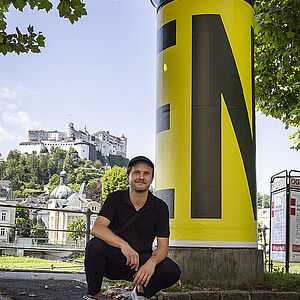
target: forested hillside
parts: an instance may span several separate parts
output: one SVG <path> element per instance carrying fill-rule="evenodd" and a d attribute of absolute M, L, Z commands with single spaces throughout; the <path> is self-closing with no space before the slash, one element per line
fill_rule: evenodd
<path fill-rule="evenodd" d="M 99 190 L 101 193 L 101 180 L 106 168 L 99 159 L 94 162 L 84 160 L 79 158 L 76 151 L 71 148 L 68 152 L 58 148 L 51 148 L 50 154 L 45 148 L 39 155 L 33 154 L 26 157 L 21 155 L 16 151 L 10 151 L 5 161 L 0 162 L 0 180 L 10 180 L 12 189 L 16 198 L 22 197 L 35 196 L 49 193 L 59 184 L 60 172 L 64 169 L 67 173 L 67 183 L 72 189 L 75 192 L 79 191 L 80 185 L 84 182 L 88 185 L 90 196 L 99 202 Z M 111 166 L 116 165 L 124 166 L 128 160 L 118 156 L 108 156 L 107 161 Z"/>

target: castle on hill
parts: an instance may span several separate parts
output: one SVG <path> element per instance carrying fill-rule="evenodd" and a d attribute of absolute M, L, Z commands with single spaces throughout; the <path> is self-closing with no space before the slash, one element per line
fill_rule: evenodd
<path fill-rule="evenodd" d="M 126 158 L 127 152 L 127 139 L 123 133 L 121 137 L 112 136 L 108 131 L 97 131 L 96 133 L 90 134 L 85 127 L 84 131 L 74 129 L 74 123 L 68 122 L 66 125 L 66 132 L 60 132 L 56 130 L 51 131 L 39 130 L 28 130 L 28 141 L 19 143 L 19 150 L 22 155 L 39 154 L 45 147 L 49 152 L 52 147 L 56 148 L 57 147 L 67 151 L 72 147 L 78 152 L 78 156 L 83 159 L 95 161 L 97 157 L 97 151 L 100 151 L 102 156 L 117 155 Z"/>

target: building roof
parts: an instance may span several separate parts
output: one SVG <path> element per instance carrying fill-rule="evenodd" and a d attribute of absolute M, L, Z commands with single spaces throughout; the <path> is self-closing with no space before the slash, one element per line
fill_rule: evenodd
<path fill-rule="evenodd" d="M 67 199 L 71 194 L 72 196 L 73 192 L 71 188 L 65 185 L 60 185 L 53 189 L 53 190 L 50 195 L 50 199 Z"/>
<path fill-rule="evenodd" d="M 66 179 L 67 175 L 66 171 L 63 170 L 60 174 L 60 182 L 59 186 L 55 187 L 50 194 L 50 199 L 67 199 L 71 194 L 72 196 L 73 192 L 71 188 L 66 185 Z"/>

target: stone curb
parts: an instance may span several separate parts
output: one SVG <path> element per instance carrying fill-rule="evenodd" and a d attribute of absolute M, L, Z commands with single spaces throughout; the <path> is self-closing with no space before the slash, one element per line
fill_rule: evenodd
<path fill-rule="evenodd" d="M 300 300 L 300 293 L 292 292 L 279 292 L 257 291 L 250 291 L 252 292 L 240 291 L 191 291 L 189 292 L 173 292 L 162 295 L 159 295 L 150 299 L 153 300 L 212 300 Z"/>

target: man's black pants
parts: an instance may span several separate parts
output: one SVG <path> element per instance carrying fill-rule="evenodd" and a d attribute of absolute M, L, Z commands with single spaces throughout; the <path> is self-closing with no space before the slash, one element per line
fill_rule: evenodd
<path fill-rule="evenodd" d="M 88 295 L 95 295 L 100 292 L 102 283 L 103 275 L 109 279 L 133 281 L 133 275 L 135 274 L 135 270 L 126 265 L 126 258 L 122 253 L 120 249 L 109 245 L 100 239 L 94 237 L 88 241 L 85 251 L 85 269 L 88 287 Z M 156 266 L 155 271 L 146 287 L 144 287 L 144 296 L 149 298 L 162 289 L 169 287 L 178 281 L 180 276 L 180 270 L 176 263 L 167 258 Z M 151 256 L 151 253 L 147 254 L 139 254 L 139 266 L 143 265 Z"/>

